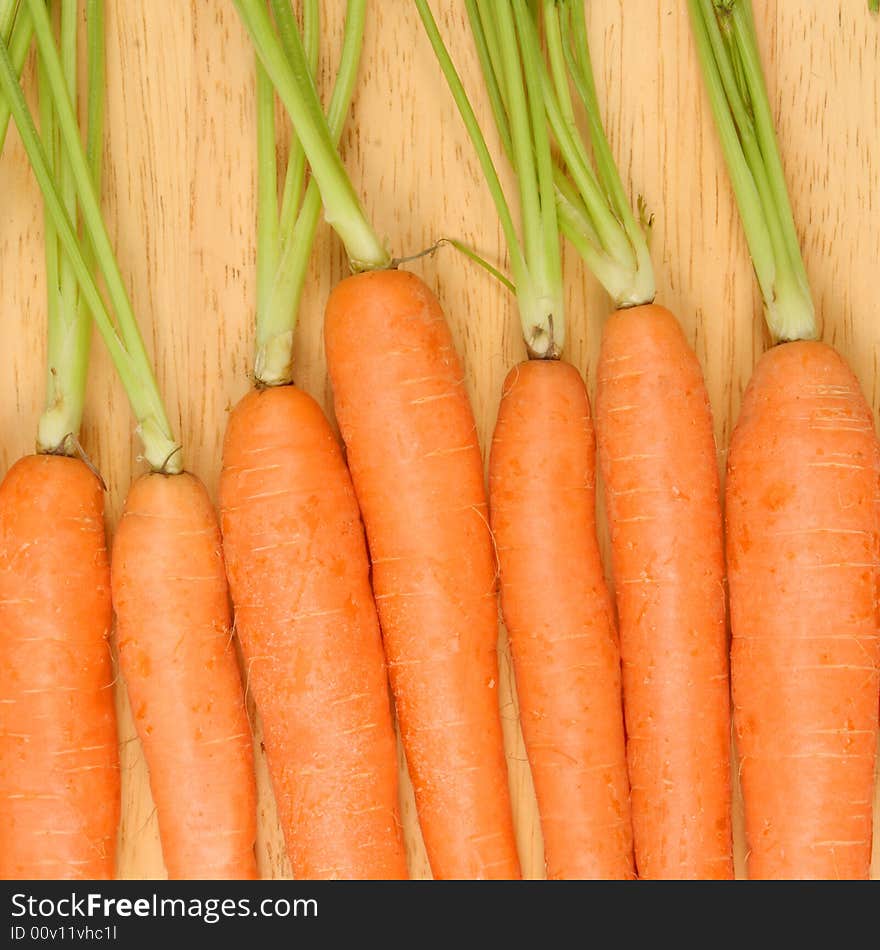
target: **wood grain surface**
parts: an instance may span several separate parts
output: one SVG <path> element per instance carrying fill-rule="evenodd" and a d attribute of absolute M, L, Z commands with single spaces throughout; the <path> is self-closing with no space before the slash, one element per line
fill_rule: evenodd
<path fill-rule="evenodd" d="M 108 97 L 104 208 L 172 419 L 184 441 L 187 465 L 216 492 L 222 438 L 229 409 L 250 386 L 255 292 L 255 125 L 252 53 L 230 0 L 107 0 Z M 586 5 L 599 92 L 611 142 L 632 195 L 643 194 L 656 217 L 652 251 L 658 277 L 658 299 L 677 313 L 703 365 L 713 406 L 721 466 L 747 379 L 766 342 L 753 274 L 699 78 L 683 0 L 594 0 Z M 869 15 L 864 0 L 754 0 L 757 24 L 788 182 L 825 340 L 839 347 L 856 371 L 875 410 L 880 406 L 880 320 L 876 297 L 880 232 L 880 20 Z M 410 0 L 371 0 L 359 86 L 343 143 L 345 161 L 379 231 L 398 255 L 416 253 L 444 235 L 461 237 L 493 260 L 504 260 L 502 233 L 467 139 Z M 45 308 L 41 201 L 14 130 L 0 164 L 0 450 L 3 472 L 21 454 L 33 451 L 44 386 Z M 482 445 L 489 443 L 505 371 L 525 354 L 512 301 L 505 289 L 450 249 L 412 265 L 440 295 L 465 365 Z M 100 342 L 96 340 L 83 441 L 108 483 L 108 530 L 113 531 L 131 477 L 143 469 L 129 411 Z M 119 681 L 124 801 L 119 843 L 119 874 L 128 878 L 161 877 L 164 872 L 146 769 Z M 323 302 L 347 267 L 339 243 L 322 224 L 300 313 L 296 354 L 296 381 L 332 410 L 321 339 Z M 519 733 L 508 649 L 501 629 L 502 707 L 520 850 L 526 876 L 542 876 L 542 846 L 529 773 Z M 584 372 L 592 390 L 600 331 L 610 303 L 571 252 L 565 254 L 569 332 L 566 356 Z M 490 117 L 461 0 L 435 0 L 433 7 L 486 130 Z M 264 876 L 289 875 L 254 717 L 261 792 L 259 856 Z M 339 48 L 344 1 L 325 0 L 323 87 L 327 88 Z M 429 875 L 407 784 L 404 811 L 412 874 Z M 737 808 L 737 861 L 742 874 L 744 847 Z M 880 847 L 875 846 L 875 876 L 880 875 Z M 32 64 L 24 81 L 32 92 Z"/>

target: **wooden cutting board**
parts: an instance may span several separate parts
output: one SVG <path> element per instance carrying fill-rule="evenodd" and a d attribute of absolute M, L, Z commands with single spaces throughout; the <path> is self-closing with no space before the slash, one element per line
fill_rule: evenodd
<path fill-rule="evenodd" d="M 216 492 L 226 412 L 250 386 L 255 288 L 255 127 L 252 53 L 230 0 L 107 0 L 108 98 L 104 205 L 119 258 L 174 422 L 184 441 L 187 464 Z M 755 284 L 692 50 L 685 3 L 670 0 L 594 0 L 587 7 L 599 93 L 611 142 L 632 195 L 643 194 L 655 216 L 653 251 L 660 300 L 677 313 L 704 367 L 714 414 L 721 468 L 745 384 L 766 342 Z M 863 2 L 756 0 L 757 25 L 795 213 L 825 339 L 840 349 L 854 367 L 876 412 L 880 402 L 880 317 L 875 289 L 880 256 L 880 24 Z M 343 140 L 345 160 L 376 224 L 397 255 L 418 252 L 442 236 L 460 237 L 494 260 L 503 259 L 502 233 L 469 144 L 411 3 L 406 0 L 372 0 L 356 103 Z M 32 448 L 43 396 L 45 295 L 41 238 L 42 206 L 14 130 L 0 164 L 0 355 L 0 450 L 3 469 Z M 448 248 L 413 266 L 440 295 L 465 364 L 482 444 L 488 445 L 504 373 L 524 352 L 508 292 Z M 143 469 L 125 398 L 97 341 L 83 441 L 108 482 L 108 529 L 113 530 L 130 479 Z M 119 872 L 124 877 L 160 877 L 164 872 L 146 769 L 119 681 L 124 813 L 119 838 Z M 330 286 L 346 273 L 344 254 L 326 226 L 321 226 L 297 334 L 296 381 L 332 410 L 321 340 L 322 307 Z M 501 699 L 520 850 L 527 876 L 542 876 L 541 838 L 511 683 L 510 657 L 501 630 Z M 585 373 L 592 389 L 599 337 L 609 302 L 572 253 L 566 253 L 569 359 Z M 460 0 L 435 0 L 433 6 L 487 133 L 491 119 Z M 260 788 L 260 864 L 266 877 L 289 874 L 259 741 L 256 716 Z M 338 51 L 344 1 L 324 0 L 325 89 Z M 428 874 L 409 789 L 405 783 L 404 811 L 413 875 Z M 737 806 L 737 860 L 742 874 L 744 849 Z M 880 847 L 875 847 L 875 876 L 880 876 Z"/>

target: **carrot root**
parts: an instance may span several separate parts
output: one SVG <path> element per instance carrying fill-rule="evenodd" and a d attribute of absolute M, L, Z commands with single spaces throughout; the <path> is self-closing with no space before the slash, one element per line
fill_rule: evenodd
<path fill-rule="evenodd" d="M 514 367 L 506 379 L 492 445 L 489 470 L 491 520 L 500 564 L 502 608 L 513 655 L 522 727 L 539 804 L 548 879 L 624 879 L 634 877 L 632 831 L 623 721 L 619 646 L 596 535 L 595 508 L 595 441 L 588 397 L 582 378 L 575 368 L 562 362 L 532 360 Z"/>
<path fill-rule="evenodd" d="M 649 305 L 616 312 L 605 325 L 598 374 L 597 405 L 598 446 L 612 541 L 612 554 L 621 643 L 624 701 L 636 862 L 640 878 L 728 878 L 732 876 L 729 680 L 725 616 L 724 561 L 719 482 L 710 408 L 699 364 L 673 315 L 659 306 Z"/>
<path fill-rule="evenodd" d="M 519 875 L 498 702 L 496 567 L 488 522 L 482 463 L 462 368 L 438 301 L 419 278 L 403 270 L 364 272 L 341 282 L 330 295 L 325 318 L 325 344 L 337 415 L 368 538 L 373 567 L 373 581 L 399 723 L 427 852 L 435 878 L 511 878 Z"/>
<path fill-rule="evenodd" d="M 233 641 L 227 587 L 216 515 L 203 484 L 189 473 L 170 476 L 152 473 L 142 477 L 131 487 L 114 541 L 111 573 L 120 661 L 135 722 L 148 765 L 166 868 L 171 879 L 255 879 L 256 795 L 251 737 Z"/>
<path fill-rule="evenodd" d="M 82 461 L 60 456 L 39 455 L 22 458 L 10 469 L 0 488 L 0 879 L 112 879 L 114 872 L 117 828 L 120 814 L 120 782 L 111 654 L 108 640 L 111 626 L 110 578 L 104 526 L 103 492 L 97 478 Z"/>
<path fill-rule="evenodd" d="M 880 452 L 869 407 L 850 368 L 829 345 L 794 341 L 774 347 L 761 358 L 748 387 L 731 445 L 727 489 L 727 550 L 731 605 L 734 715 L 745 809 L 749 876 L 755 878 L 866 878 L 869 874 L 872 840 L 872 807 L 880 689 L 880 646 L 876 597 Z"/>
<path fill-rule="evenodd" d="M 311 397 L 291 385 L 248 393 L 232 412 L 226 434 L 220 495 L 223 538 L 238 630 L 245 657 L 249 689 L 262 716 L 266 751 L 279 813 L 295 878 L 406 878 L 407 868 L 399 820 L 396 746 L 380 632 L 369 579 L 369 562 L 357 503 L 340 448 L 321 409 Z"/>

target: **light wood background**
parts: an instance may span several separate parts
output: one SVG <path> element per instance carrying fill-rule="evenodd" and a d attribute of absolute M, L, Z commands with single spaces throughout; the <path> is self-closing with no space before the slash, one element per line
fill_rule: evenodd
<path fill-rule="evenodd" d="M 227 411 L 249 389 L 254 317 L 255 133 L 252 54 L 230 0 L 107 0 L 108 103 L 104 200 L 107 219 L 172 418 L 184 440 L 187 464 L 215 493 Z M 699 80 L 684 0 L 594 0 L 587 7 L 599 93 L 612 143 L 632 195 L 643 194 L 656 216 L 653 249 L 660 300 L 678 314 L 705 370 L 715 416 L 720 465 L 750 371 L 766 343 L 753 275 Z M 880 20 L 869 15 L 864 0 L 754 0 L 761 45 L 798 227 L 825 337 L 850 360 L 876 410 L 880 404 L 880 322 L 876 292 L 880 240 Z M 410 0 L 372 0 L 356 102 L 343 143 L 345 160 L 376 224 L 398 255 L 418 251 L 445 235 L 461 237 L 493 260 L 504 258 L 501 231 L 466 136 Z M 13 130 L 0 165 L 0 450 L 3 472 L 19 455 L 32 451 L 43 394 L 45 306 L 40 198 Z M 504 372 L 524 355 L 516 315 L 506 290 L 449 249 L 413 266 L 440 295 L 463 358 L 482 442 L 489 443 Z M 97 341 L 83 441 L 108 482 L 108 529 L 113 530 L 128 484 L 142 468 L 125 398 Z M 119 682 L 124 810 L 119 842 L 119 873 L 126 878 L 164 875 L 148 776 Z M 344 254 L 326 227 L 321 227 L 297 337 L 297 382 L 332 410 L 321 341 L 322 306 L 331 285 L 345 274 Z M 541 839 L 511 686 L 510 659 L 501 631 L 502 703 L 521 857 L 527 876 L 542 875 Z M 569 332 L 566 355 L 592 382 L 607 299 L 571 253 L 565 254 Z M 432 4 L 486 130 L 491 124 L 461 0 L 437 0 Z M 289 874 L 257 738 L 261 789 L 259 855 L 265 876 Z M 324 88 L 338 51 L 344 1 L 324 0 Z M 413 875 L 428 875 L 407 784 L 404 809 Z M 743 842 L 737 830 L 738 868 L 742 872 Z M 880 847 L 875 847 L 875 877 L 880 873 Z"/>

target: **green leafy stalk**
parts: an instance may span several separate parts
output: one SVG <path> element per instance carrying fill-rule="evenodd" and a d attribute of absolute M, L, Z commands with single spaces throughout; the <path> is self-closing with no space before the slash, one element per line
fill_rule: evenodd
<path fill-rule="evenodd" d="M 47 295 L 47 408 L 54 401 L 53 390 L 54 381 L 52 368 L 57 359 L 56 351 L 64 334 L 60 331 L 61 321 L 61 308 L 59 278 L 60 252 L 57 232 L 47 206 L 43 212 L 45 263 Z M 59 162 L 59 146 L 57 126 L 46 74 L 41 58 L 37 57 L 37 72 L 40 126 L 50 173 L 54 178 L 57 174 Z M 58 445 L 63 443 L 71 430 L 62 425 L 65 430 L 56 439 L 47 434 L 38 433 L 38 448 L 50 451 Z"/>
<path fill-rule="evenodd" d="M 873 12 L 880 12 L 880 0 L 868 0 L 869 10 Z"/>
<path fill-rule="evenodd" d="M 280 232 L 285 235 L 290 232 L 295 222 L 302 197 L 306 171 L 306 158 L 298 139 L 294 133 L 291 137 L 281 210 Z M 310 73 L 317 76 L 320 48 L 320 0 L 303 0 L 302 27 L 303 45 Z M 279 30 L 283 35 L 285 30 L 296 29 L 296 24 L 288 0 L 273 0 L 274 5 L 281 8 L 281 12 L 276 11 L 276 20 L 279 24 Z"/>
<path fill-rule="evenodd" d="M 87 158 L 80 139 L 75 113 L 68 95 L 61 62 L 54 44 L 52 29 L 43 0 L 27 0 L 34 25 L 34 29 L 68 162 L 73 172 L 86 233 L 104 277 L 119 325 L 118 333 L 82 252 L 75 228 L 68 215 L 51 172 L 51 168 L 20 87 L 5 44 L 0 47 L 0 89 L 8 102 L 61 244 L 73 267 L 81 292 L 113 360 L 131 402 L 147 459 L 154 470 L 174 474 L 181 471 L 180 447 L 173 437 L 150 365 L 100 211 Z"/>
<path fill-rule="evenodd" d="M 291 31 L 287 51 L 275 33 L 264 0 L 235 0 L 235 5 L 250 35 L 261 61 L 287 110 L 320 191 L 326 219 L 342 239 L 348 253 L 352 268 L 357 271 L 388 267 L 391 259 L 388 250 L 376 235 L 366 216 L 342 163 L 327 123 L 298 28 Z M 347 16 L 364 22 L 366 0 L 347 0 Z"/>
<path fill-rule="evenodd" d="M 818 332 L 813 305 L 792 214 L 759 57 L 753 17 L 749 0 L 689 0 L 692 25 L 704 80 L 734 190 L 763 301 L 766 321 L 774 340 L 780 341 L 815 338 Z"/>
<path fill-rule="evenodd" d="M 0 0 L 0 38 L 8 45 L 9 40 L 19 5 L 19 0 Z"/>
<path fill-rule="evenodd" d="M 527 0 L 466 0 L 466 7 L 499 136 L 516 174 L 520 208 L 520 227 L 518 231 L 485 139 L 427 1 L 416 0 L 417 9 L 478 157 L 507 241 L 525 343 L 532 358 L 559 358 L 565 337 L 561 261 L 552 158 L 544 114 L 539 41 Z"/>
<path fill-rule="evenodd" d="M 47 311 L 47 387 L 46 406 L 39 423 L 37 445 L 40 452 L 74 454 L 83 413 L 92 322 L 87 309 L 79 298 L 75 272 L 68 258 L 59 252 L 57 233 L 50 214 L 44 212 L 48 304 Z M 67 215 L 73 223 L 77 220 L 76 186 L 69 165 L 59 147 L 54 108 L 46 72 L 41 57 L 38 61 L 42 134 Z M 90 141 L 102 138 L 103 96 L 103 0 L 90 0 L 89 11 L 94 16 L 88 22 L 88 134 Z M 63 0 L 61 7 L 61 35 L 62 61 L 68 93 L 73 103 L 77 101 L 77 56 L 78 0 Z M 87 148 L 92 179 L 98 187 L 101 148 Z M 84 255 L 91 267 L 90 247 L 85 246 Z"/>
<path fill-rule="evenodd" d="M 475 150 L 485 179 L 497 211 L 508 248 L 511 268 L 516 286 L 528 276 L 526 260 L 514 221 L 489 150 L 475 114 L 426 0 L 415 0 L 417 8 L 434 51 L 448 84 Z"/>
<path fill-rule="evenodd" d="M 450 246 L 483 269 L 504 286 L 510 292 L 516 296 L 517 291 L 516 287 L 512 281 L 498 269 L 491 264 L 471 247 L 455 238 L 443 238 L 436 243 L 435 249 L 445 244 Z"/>
<path fill-rule="evenodd" d="M 277 182 L 276 134 L 274 92 L 270 78 L 257 57 L 256 64 L 257 154 L 257 304 L 258 322 L 268 300 L 269 290 L 277 267 L 279 232 Z"/>
<path fill-rule="evenodd" d="M 11 17 L 10 21 L 9 32 L 0 32 L 0 40 L 7 45 L 9 55 L 16 77 L 20 79 L 31 43 L 33 28 L 31 18 L 27 8 L 21 5 L 22 0 L 12 0 L 7 12 L 7 17 Z M 2 153 L 10 118 L 10 109 L 5 97 L 0 97 L 0 155 Z"/>
<path fill-rule="evenodd" d="M 262 308 L 258 311 L 257 328 L 257 350 L 255 362 L 255 378 L 264 385 L 282 385 L 292 381 L 293 340 L 299 305 L 306 278 L 309 259 L 321 211 L 321 194 L 316 180 L 311 178 L 298 215 L 291 223 L 284 222 L 282 213 L 280 256 Z M 339 141 L 351 103 L 359 65 L 363 36 L 364 19 L 356 16 L 346 19 L 340 64 L 328 109 L 327 122 L 334 145 Z M 311 19 L 317 24 L 315 9 Z"/>
<path fill-rule="evenodd" d="M 545 71 L 543 86 L 547 116 L 568 174 L 559 168 L 555 171 L 561 228 L 618 307 L 638 306 L 652 301 L 655 295 L 655 279 L 648 246 L 648 236 L 630 206 L 603 127 L 593 74 L 583 3 L 578 0 L 541 0 L 544 27 L 550 72 Z M 571 91 L 573 87 L 585 111 L 595 167 L 577 125 Z"/>

